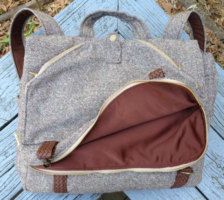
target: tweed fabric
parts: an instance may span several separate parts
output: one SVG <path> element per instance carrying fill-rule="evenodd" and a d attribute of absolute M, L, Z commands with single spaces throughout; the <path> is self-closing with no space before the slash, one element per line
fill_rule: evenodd
<path fill-rule="evenodd" d="M 173 57 L 182 67 L 178 70 L 167 60 L 162 58 L 158 60 L 158 53 L 141 43 L 132 41 L 122 42 L 118 45 L 113 46 L 109 44 L 111 42 L 106 39 L 99 41 L 92 41 L 86 42 L 78 49 L 72 52 L 53 64 L 39 76 L 26 83 L 26 103 L 22 109 L 25 112 L 20 114 L 20 119 L 24 121 L 21 128 L 24 139 L 22 143 L 32 144 L 36 144 L 46 140 L 62 141 L 73 133 L 84 124 L 96 117 L 99 110 L 105 100 L 116 91 L 133 80 L 147 79 L 147 74 L 159 66 L 163 68 L 167 78 L 179 80 L 184 82 L 188 85 L 195 89 L 196 94 L 203 98 L 204 80 L 200 79 L 200 75 L 197 68 L 203 69 L 203 61 L 196 42 L 190 40 L 187 44 L 179 42 L 181 47 L 174 49 L 180 52 L 177 55 L 169 53 L 168 55 Z M 186 52 L 195 46 L 188 57 L 195 57 L 194 61 L 185 62 Z M 165 46 L 172 46 L 171 41 L 167 41 L 166 45 L 159 41 L 153 41 L 156 45 Z M 119 56 L 114 56 L 114 64 L 111 57 L 108 58 L 108 52 L 115 51 Z M 122 62 L 118 63 L 117 59 L 122 54 Z M 33 46 L 32 50 L 35 51 L 35 46 L 27 42 L 27 46 Z M 37 58 L 30 56 L 29 57 L 34 63 Z M 76 60 L 68 59 L 69 56 L 76 58 Z M 46 38 L 43 42 L 39 41 L 42 47 Z M 25 95 L 20 94 L 21 98 Z M 38 134 L 41 133 L 45 132 L 47 134 Z M 182 56 L 181 50 L 185 56 Z M 191 67 L 191 71 L 187 70 Z M 144 54 L 144 59 L 141 58 Z M 42 117 L 39 117 L 40 113 Z"/>
<path fill-rule="evenodd" d="M 191 88 L 204 106 L 208 120 L 212 116 L 214 99 L 216 94 L 214 60 L 211 55 L 201 51 L 196 40 L 184 41 L 173 39 L 119 40 L 112 41 L 108 38 L 97 40 L 91 37 L 91 35 L 73 37 L 53 35 L 43 36 L 32 36 L 26 42 L 26 49 L 24 69 L 20 87 L 19 118 L 18 134 L 21 143 L 17 151 L 17 168 L 22 178 L 22 183 L 25 189 L 37 192 L 53 192 L 53 175 L 47 175 L 36 171 L 29 166 L 43 164 L 36 156 L 36 152 L 40 144 L 44 141 L 59 141 L 53 159 L 57 159 L 71 147 L 94 122 L 103 103 L 115 92 L 129 83 L 138 80 L 148 80 L 148 74 L 156 69 L 161 68 L 169 79 L 179 80 Z M 67 181 L 68 192 L 78 193 L 95 192 L 109 192 L 132 189 L 159 188 L 171 187 L 175 180 L 176 172 L 166 172 L 140 173 L 128 171 L 128 172 L 106 174 L 100 173 L 93 173 L 85 175 L 69 175 Z M 195 186 L 201 181 L 203 158 L 191 166 L 194 172 L 189 178 L 186 186 Z M 88 32 L 92 22 L 90 19 L 84 32 Z M 44 65 L 48 67 L 38 74 Z M 178 27 L 171 30 L 179 30 L 180 26 L 178 21 Z M 40 181 L 42 184 L 32 184 Z"/>

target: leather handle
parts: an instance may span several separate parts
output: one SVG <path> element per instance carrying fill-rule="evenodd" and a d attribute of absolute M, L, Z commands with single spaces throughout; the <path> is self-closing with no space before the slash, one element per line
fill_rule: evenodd
<path fill-rule="evenodd" d="M 203 23 L 198 13 L 194 11 L 188 11 L 186 12 L 182 12 L 171 17 L 171 18 L 165 30 L 164 38 L 171 39 L 176 39 L 180 38 L 182 32 L 187 21 L 188 21 L 191 26 L 193 33 L 194 39 L 198 41 L 199 46 L 202 51 L 205 51 L 205 43 L 206 41 L 204 27 Z"/>
<path fill-rule="evenodd" d="M 10 36 L 12 54 L 17 71 L 19 78 L 21 78 L 22 77 L 24 61 L 25 51 L 23 34 L 23 30 L 26 23 L 28 19 L 32 16 L 36 16 L 43 26 L 45 31 L 46 36 L 47 35 L 63 35 L 63 33 L 58 25 L 54 19 L 46 14 L 36 10 L 28 9 L 30 8 L 27 8 L 20 10 L 15 16 L 11 25 Z"/>
<path fill-rule="evenodd" d="M 133 16 L 127 15 L 126 13 L 113 11 L 98 11 L 96 12 L 91 14 L 85 18 L 81 25 L 80 34 L 80 36 L 89 37 L 94 37 L 93 27 L 96 22 L 100 19 L 105 16 L 108 16 L 115 17 L 131 25 L 132 26 L 132 30 L 134 34 L 134 37 L 140 39 L 147 39 L 149 38 L 148 31 L 146 27 L 142 21 L 137 18 Z"/>

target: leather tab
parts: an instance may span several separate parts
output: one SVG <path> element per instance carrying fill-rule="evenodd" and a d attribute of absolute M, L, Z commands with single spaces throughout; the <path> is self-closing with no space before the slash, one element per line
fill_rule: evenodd
<path fill-rule="evenodd" d="M 67 193 L 67 176 L 65 175 L 54 175 L 54 192 L 59 193 Z"/>
<path fill-rule="evenodd" d="M 178 188 L 184 186 L 186 184 L 187 184 L 188 181 L 190 176 L 193 172 L 193 169 L 190 167 L 186 167 L 188 168 L 185 168 L 181 170 L 177 171 L 176 178 L 174 184 L 170 187 L 173 188 Z"/>
<path fill-rule="evenodd" d="M 151 72 L 150 72 L 148 76 L 149 76 L 149 79 L 153 79 L 164 78 L 165 76 L 165 75 L 164 71 L 160 68 L 159 68 L 155 70 Z"/>
<path fill-rule="evenodd" d="M 38 149 L 36 154 L 38 158 L 38 159 L 43 160 L 48 160 L 52 158 L 55 151 L 55 148 L 58 143 L 57 141 L 47 141 L 43 142 L 41 146 Z"/>

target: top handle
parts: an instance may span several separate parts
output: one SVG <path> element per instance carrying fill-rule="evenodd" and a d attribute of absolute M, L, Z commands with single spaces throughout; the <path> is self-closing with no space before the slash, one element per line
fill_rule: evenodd
<path fill-rule="evenodd" d="M 96 22 L 97 21 L 101 18 L 105 16 L 108 16 L 115 17 L 131 25 L 134 35 L 135 38 L 140 39 L 147 39 L 149 38 L 148 31 L 146 27 L 142 21 L 137 18 L 133 16 L 128 15 L 125 13 L 113 11 L 98 11 L 96 12 L 91 14 L 85 18 L 81 25 L 80 34 L 80 36 L 87 37 L 94 37 L 94 34 L 93 27 Z"/>

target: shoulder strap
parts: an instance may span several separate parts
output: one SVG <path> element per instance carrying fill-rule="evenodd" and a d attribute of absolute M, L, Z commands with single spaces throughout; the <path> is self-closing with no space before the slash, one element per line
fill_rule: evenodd
<path fill-rule="evenodd" d="M 23 72 L 23 68 L 25 52 L 23 36 L 23 29 L 25 25 L 27 20 L 32 16 L 36 16 L 43 26 L 45 31 L 46 36 L 47 35 L 63 35 L 63 33 L 58 25 L 54 19 L 46 14 L 36 10 L 28 9 L 30 8 L 27 8 L 20 10 L 15 16 L 12 23 L 10 32 L 11 48 L 12 54 L 19 78 L 21 78 Z"/>
<path fill-rule="evenodd" d="M 173 39 L 179 39 L 182 32 L 187 21 L 188 21 L 191 26 L 193 33 L 194 38 L 198 41 L 199 46 L 202 51 L 205 51 L 205 37 L 204 26 L 199 14 L 193 11 L 185 11 L 187 12 L 182 12 L 171 17 L 171 18 L 165 30 L 165 33 L 164 38 Z"/>

